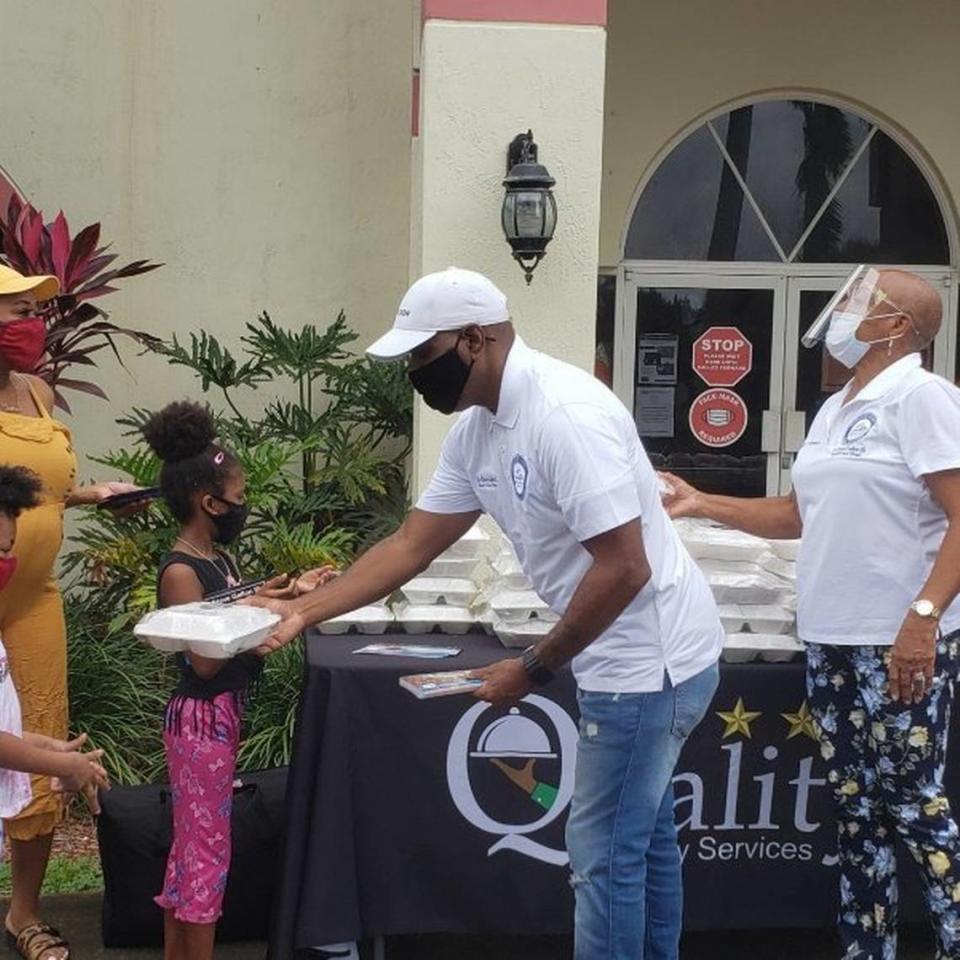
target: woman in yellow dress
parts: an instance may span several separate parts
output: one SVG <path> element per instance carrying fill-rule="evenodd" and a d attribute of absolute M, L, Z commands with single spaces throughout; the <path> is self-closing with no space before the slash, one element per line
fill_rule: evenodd
<path fill-rule="evenodd" d="M 53 568 L 63 537 L 64 508 L 72 506 L 94 504 L 118 492 L 134 489 L 130 484 L 110 483 L 80 487 L 76 485 L 77 462 L 69 430 L 53 417 L 53 391 L 33 372 L 44 352 L 45 326 L 36 305 L 58 294 L 58 279 L 47 276 L 27 277 L 0 265 L 0 462 L 27 467 L 40 477 L 44 487 L 41 505 L 21 516 L 16 544 L 17 570 L 7 590 L 0 593 L 0 634 L 7 649 L 10 670 L 22 705 L 24 729 L 64 740 L 68 732 L 66 637 L 62 603 Z M 39 917 L 39 896 L 55 829 L 64 815 L 60 796 L 52 792 L 49 778 L 32 777 L 33 801 L 16 817 L 4 823 L 11 849 L 12 898 L 5 922 L 7 939 L 27 960 L 66 960 L 71 956 L 68 943 Z"/>

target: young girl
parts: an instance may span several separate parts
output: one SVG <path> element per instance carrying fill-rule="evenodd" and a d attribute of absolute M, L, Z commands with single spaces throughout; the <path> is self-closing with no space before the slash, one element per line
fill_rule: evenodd
<path fill-rule="evenodd" d="M 164 737 L 173 804 L 173 842 L 168 860 L 163 891 L 155 900 L 165 912 L 165 960 L 209 960 L 213 954 L 216 923 L 220 915 L 231 855 L 230 821 L 234 775 L 243 703 L 262 672 L 262 660 L 250 651 L 226 660 L 179 654 L 180 681 L 166 708 Z M 162 561 L 158 575 L 158 602 L 161 607 L 191 602 L 240 583 L 240 575 L 231 557 L 222 548 L 238 539 L 247 518 L 244 471 L 235 456 L 215 442 L 215 427 L 209 411 L 197 404 L 178 401 L 152 416 L 142 431 L 163 464 L 159 480 L 163 496 L 180 527 L 171 551 Z M 326 568 L 308 572 L 289 588 L 293 594 L 319 586 L 331 573 Z"/>

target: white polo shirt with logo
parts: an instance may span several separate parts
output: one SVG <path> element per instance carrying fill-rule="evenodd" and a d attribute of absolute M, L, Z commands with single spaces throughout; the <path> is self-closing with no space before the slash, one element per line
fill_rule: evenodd
<path fill-rule="evenodd" d="M 844 645 L 888 645 L 894 642 L 905 615 L 928 578 L 947 527 L 947 518 L 922 478 L 928 474 L 960 468 L 960 389 L 923 369 L 919 354 L 911 354 L 885 369 L 845 405 L 850 385 L 828 399 L 817 415 L 794 465 L 792 479 L 803 528 L 797 571 L 799 636 L 809 642 Z M 943 615 L 941 628 L 945 634 L 960 628 L 960 605 L 954 603 Z"/>
<path fill-rule="evenodd" d="M 613 624 L 573 660 L 573 670 L 581 689 L 604 692 L 648 692 L 662 690 L 665 670 L 674 686 L 704 670 L 717 660 L 725 638 L 708 584 L 682 544 L 661 503 L 656 475 L 642 446 L 630 414 L 610 390 L 585 371 L 528 348 L 518 336 L 507 357 L 496 415 L 479 406 L 463 413 L 444 442 L 436 472 L 416 507 L 434 513 L 485 511 L 496 521 L 513 545 L 526 574 L 543 600 L 561 616 L 593 559 L 581 543 L 639 517 L 652 578 Z"/>

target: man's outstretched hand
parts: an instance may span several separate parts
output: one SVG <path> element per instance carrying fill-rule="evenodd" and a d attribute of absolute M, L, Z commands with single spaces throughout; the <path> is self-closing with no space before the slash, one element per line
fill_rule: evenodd
<path fill-rule="evenodd" d="M 254 596 L 239 602 L 243 604 L 270 610 L 280 616 L 281 620 L 270 635 L 264 640 L 263 644 L 254 650 L 255 655 L 263 657 L 280 649 L 290 643 L 304 630 L 306 625 L 303 617 L 296 609 L 291 601 L 258 596 Z"/>

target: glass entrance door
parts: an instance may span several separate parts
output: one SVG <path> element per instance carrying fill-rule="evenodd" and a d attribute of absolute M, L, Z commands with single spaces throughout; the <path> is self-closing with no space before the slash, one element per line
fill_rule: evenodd
<path fill-rule="evenodd" d="M 813 419 L 825 400 L 845 384 L 850 372 L 831 358 L 821 344 L 809 349 L 801 345 L 801 336 L 849 274 L 846 265 L 832 265 L 824 272 L 750 274 L 737 268 L 707 273 L 694 268 L 672 271 L 628 267 L 624 270 L 614 380 L 617 393 L 634 415 L 638 431 L 655 466 L 679 474 L 706 491 L 746 496 L 783 494 L 789 491 L 791 467 Z M 950 319 L 956 312 L 954 275 L 940 268 L 912 268 L 936 286 L 943 299 L 945 321 L 924 362 L 933 371 L 953 381 L 956 356 Z"/>
<path fill-rule="evenodd" d="M 679 474 L 708 492 L 757 496 L 780 486 L 784 350 L 785 284 L 783 278 L 769 277 L 630 273 L 624 287 L 626 324 L 617 366 L 617 391 L 626 405 L 633 410 L 639 434 L 655 466 Z"/>

